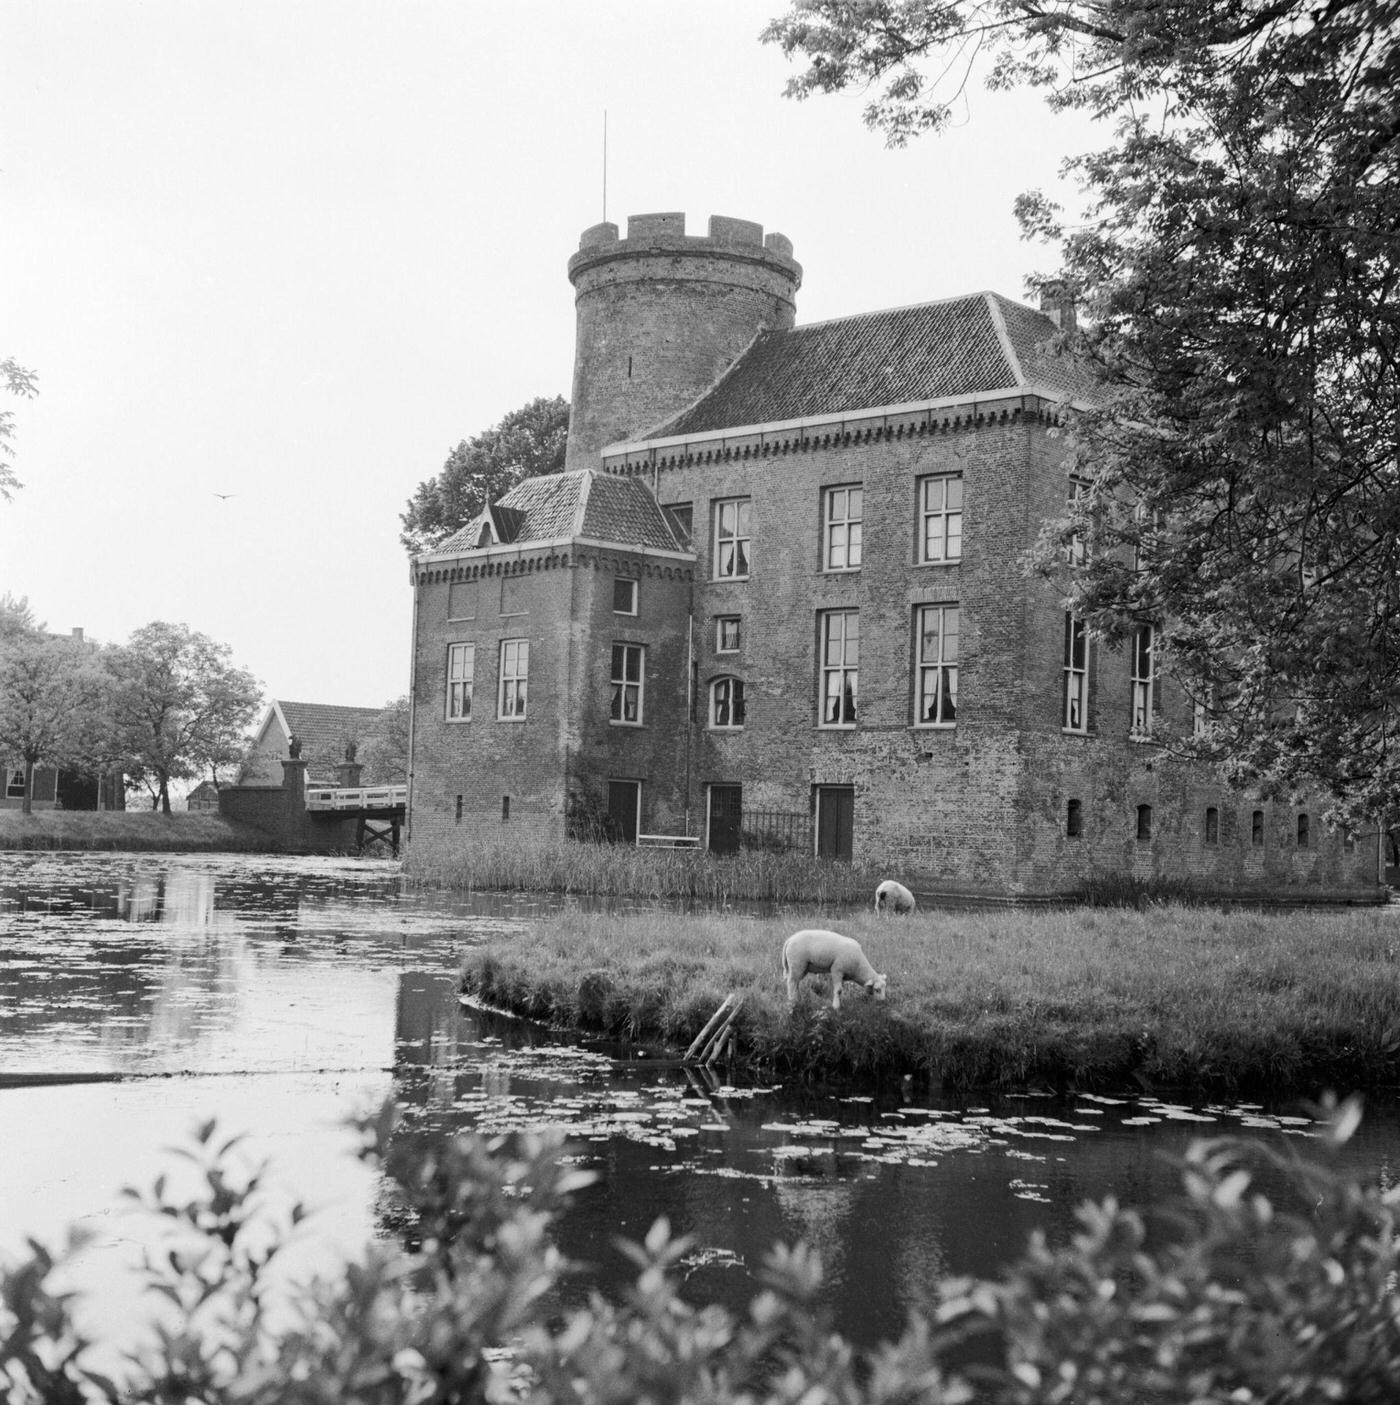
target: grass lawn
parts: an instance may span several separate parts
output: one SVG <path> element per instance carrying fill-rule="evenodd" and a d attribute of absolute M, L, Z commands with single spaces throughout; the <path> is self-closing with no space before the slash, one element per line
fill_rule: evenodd
<path fill-rule="evenodd" d="M 569 912 L 543 920 L 529 932 L 467 953 L 462 988 L 489 1003 L 531 1017 L 683 1051 L 731 991 L 745 997 L 738 1021 L 738 1057 L 753 1071 L 784 1077 L 912 1076 L 948 1087 L 1142 1088 L 1179 1091 L 1348 1091 L 1400 1082 L 1400 909 L 1261 911 L 1157 904 L 1145 909 L 922 911 L 909 918 L 883 918 L 862 910 L 831 919 L 799 910 L 773 919 L 646 910 L 614 914 Z M 830 1011 L 827 980 L 808 977 L 797 1011 L 789 1013 L 779 965 L 783 939 L 801 926 L 828 926 L 857 938 L 890 987 L 883 1005 L 847 985 L 841 1012 Z"/>
<path fill-rule="evenodd" d="M 103 811 L 36 810 L 28 816 L 17 810 L 0 810 L 0 849 L 215 851 L 265 850 L 270 847 L 268 837 L 256 830 L 210 813 L 175 812 L 168 816 L 149 810 Z"/>

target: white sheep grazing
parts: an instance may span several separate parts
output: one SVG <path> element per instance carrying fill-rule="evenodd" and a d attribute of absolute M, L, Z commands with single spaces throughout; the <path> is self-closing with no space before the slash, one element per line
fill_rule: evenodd
<path fill-rule="evenodd" d="M 873 993 L 876 999 L 883 1001 L 886 996 L 886 976 L 875 971 L 856 940 L 829 930 L 805 928 L 789 937 L 783 947 L 782 966 L 790 1006 L 796 1006 L 800 982 L 806 974 L 829 974 L 832 982 L 832 1008 L 839 1010 L 842 982 L 846 980 L 857 982 Z"/>
<path fill-rule="evenodd" d="M 877 913 L 893 913 L 903 915 L 914 911 L 916 904 L 914 896 L 908 888 L 894 880 L 885 880 L 877 887 L 874 906 Z"/>

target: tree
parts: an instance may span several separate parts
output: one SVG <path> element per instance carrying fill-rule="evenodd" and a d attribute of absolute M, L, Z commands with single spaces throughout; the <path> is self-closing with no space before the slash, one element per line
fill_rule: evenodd
<path fill-rule="evenodd" d="M 100 726 L 109 679 L 96 652 L 78 639 L 47 634 L 29 627 L 0 636 L 0 752 L 21 762 L 24 770 L 23 813 L 32 812 L 33 776 L 37 767 L 86 762 L 95 732 Z"/>
<path fill-rule="evenodd" d="M 21 634 L 45 629 L 45 625 L 37 620 L 27 596 L 16 597 L 7 591 L 0 598 L 0 641 L 7 641 Z"/>
<path fill-rule="evenodd" d="M 135 776 L 151 788 L 154 807 L 170 813 L 169 783 L 173 779 L 188 779 L 237 762 L 246 745 L 245 733 L 260 703 L 261 687 L 249 672 L 230 663 L 230 649 L 185 625 L 154 622 L 134 632 L 127 644 L 111 651 L 110 667 L 115 678 L 113 713 L 115 727 Z"/>
<path fill-rule="evenodd" d="M 1183 750 L 1219 758 L 1233 777 L 1283 791 L 1326 786 L 1335 818 L 1357 822 L 1400 804 L 1400 757 L 1390 739 L 1400 725 L 1400 41 L 1400 0 L 1336 0 L 1313 7 L 1298 0 L 1111 0 L 1050 7 L 1018 0 L 982 5 L 905 0 L 810 0 L 770 25 L 765 37 L 809 61 L 789 89 L 795 95 L 882 83 L 865 116 L 896 144 L 942 124 L 978 50 L 994 53 L 990 82 L 1043 84 L 1052 104 L 1115 119 L 1113 139 L 1102 149 L 1066 163 L 1086 193 L 1086 219 L 1071 226 L 1045 198 L 1030 192 L 1017 206 L 1026 233 L 1062 241 L 1060 279 L 1089 315 L 1086 327 L 1058 340 L 1099 375 L 1098 405 L 1070 419 L 1072 468 L 1091 483 L 1076 515 L 1046 532 L 1037 559 L 1100 639 L 1119 644 L 1145 622 L 1158 629 L 1159 658 L 1198 704 L 1199 735 L 1179 740 Z M 1083 567 L 1068 572 L 1063 547 L 1075 532 L 1090 546 Z"/>
<path fill-rule="evenodd" d="M 404 695 L 388 703 L 367 730 L 360 747 L 359 758 L 364 766 L 363 779 L 365 784 L 404 784 L 408 775 L 409 737 L 409 717 L 408 698 Z"/>
<path fill-rule="evenodd" d="M 13 458 L 11 442 L 14 430 L 14 411 L 0 409 L 0 498 L 9 499 L 14 489 L 22 486 L 19 480 L 5 461 Z M 8 391 L 23 398 L 31 398 L 37 394 L 37 378 L 34 372 L 25 369 L 12 359 L 0 359 L 0 375 Z"/>
<path fill-rule="evenodd" d="M 563 470 L 569 419 L 569 402 L 558 396 L 537 398 L 507 415 L 497 424 L 453 448 L 437 477 L 420 483 L 402 515 L 401 541 L 410 554 L 418 554 L 439 544 L 525 478 Z"/>

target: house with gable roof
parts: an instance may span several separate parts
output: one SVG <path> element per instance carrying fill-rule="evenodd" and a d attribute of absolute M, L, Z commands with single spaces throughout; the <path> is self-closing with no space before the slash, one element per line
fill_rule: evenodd
<path fill-rule="evenodd" d="M 358 743 L 379 716 L 382 709 L 276 700 L 269 702 L 240 768 L 236 784 L 241 786 L 282 785 L 283 773 L 280 762 L 290 757 L 293 736 L 301 742 L 300 756 L 306 763 L 309 784 L 337 785 L 337 767 L 344 761 L 347 743 Z"/>
<path fill-rule="evenodd" d="M 587 229 L 568 267 L 576 292 L 575 368 L 566 472 L 522 483 L 451 538 L 415 559 L 410 838 L 450 847 L 517 835 L 686 836 L 716 852 L 767 845 L 879 865 L 925 894 L 1022 899 L 1068 896 L 1099 880 L 1183 881 L 1218 895 L 1370 902 L 1380 896 L 1377 843 L 1326 829 L 1314 809 L 1233 790 L 1213 768 L 1171 755 L 1162 736 L 1191 725 L 1191 704 L 1158 670 L 1150 626 L 1121 652 L 1098 647 L 1051 587 L 1021 566 L 1040 529 L 1077 491 L 1058 430 L 1067 407 L 1088 402 L 1094 387 L 1051 347 L 1074 307 L 1053 293 L 1036 309 L 990 291 L 798 327 L 794 311 L 802 274 L 787 239 L 746 221 L 712 217 L 706 235 L 687 235 L 683 215 L 665 213 Z"/>

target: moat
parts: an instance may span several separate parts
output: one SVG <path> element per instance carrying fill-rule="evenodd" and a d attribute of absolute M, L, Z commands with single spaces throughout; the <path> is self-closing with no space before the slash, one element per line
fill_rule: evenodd
<path fill-rule="evenodd" d="M 344 1118 L 394 1098 L 410 1137 L 457 1130 L 563 1129 L 571 1158 L 599 1175 L 559 1224 L 560 1247 L 590 1267 L 575 1289 L 617 1289 L 629 1276 L 614 1239 L 640 1238 L 659 1215 L 694 1241 L 684 1265 L 686 1295 L 740 1309 L 754 1293 L 754 1273 L 774 1241 L 806 1239 L 821 1251 L 835 1326 L 863 1345 L 894 1335 L 944 1274 L 996 1275 L 1037 1227 L 1066 1236 L 1078 1203 L 1110 1194 L 1140 1206 L 1162 1200 L 1177 1184 L 1171 1157 L 1200 1135 L 1240 1134 L 1304 1146 L 1314 1125 L 1306 1107 L 1246 1103 L 1187 1106 L 1149 1097 L 1010 1097 L 955 1104 L 923 1098 L 895 1086 L 822 1096 L 798 1088 L 741 1085 L 646 1059 L 622 1060 L 566 1036 L 463 1008 L 457 997 L 457 959 L 467 944 L 510 936 L 555 899 L 420 892 L 407 887 L 395 863 L 260 855 L 5 854 L 0 901 L 0 1251 L 11 1256 L 30 1234 L 54 1243 L 76 1222 L 95 1232 L 76 1270 L 96 1320 L 116 1331 L 137 1313 L 122 1285 L 141 1235 L 117 1208 L 120 1187 L 151 1181 L 195 1122 L 215 1115 L 229 1132 L 246 1131 L 248 1153 L 269 1160 L 277 1183 L 318 1209 L 300 1250 L 302 1268 L 319 1272 L 381 1230 L 393 1193 L 356 1159 Z M 1400 1116 L 1374 1099 L 1346 1158 L 1393 1178 L 1400 1158 Z"/>

